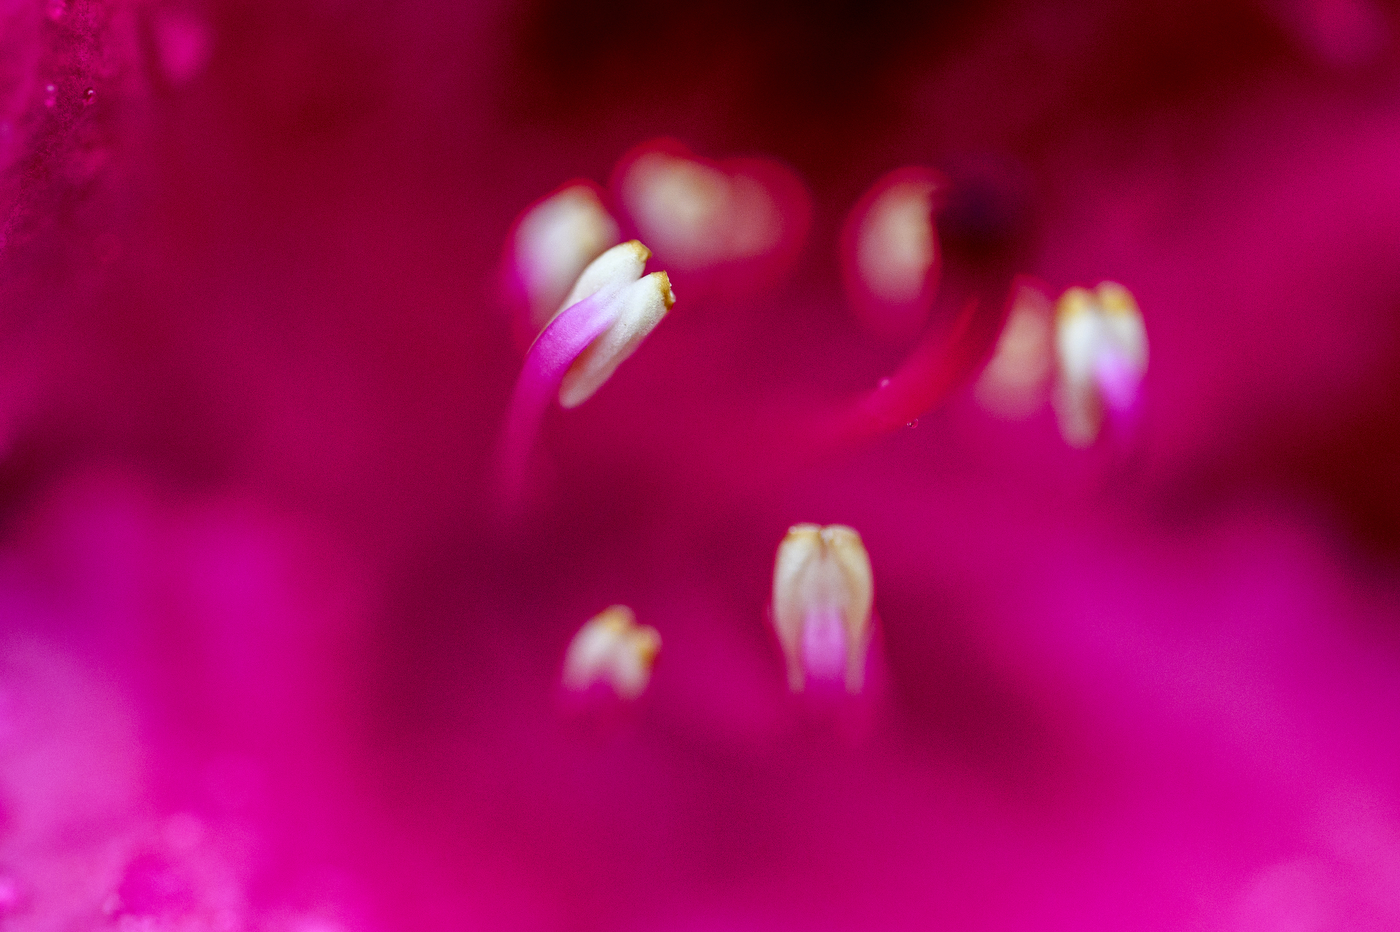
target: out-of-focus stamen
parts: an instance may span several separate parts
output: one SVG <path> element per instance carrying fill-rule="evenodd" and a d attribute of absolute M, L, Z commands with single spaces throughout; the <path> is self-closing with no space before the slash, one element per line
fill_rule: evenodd
<path fill-rule="evenodd" d="M 633 700 L 641 696 L 648 685 L 654 663 L 661 646 L 660 634 L 652 627 L 637 624 L 632 610 L 626 606 L 616 605 L 608 608 L 585 623 L 572 640 L 566 653 L 562 678 L 564 686 L 570 690 L 583 692 L 598 684 L 608 685 L 621 698 Z"/>
<path fill-rule="evenodd" d="M 940 250 L 933 218 L 936 194 L 944 183 L 936 173 L 925 169 L 905 168 L 884 177 L 858 203 L 847 222 L 844 236 L 846 288 L 861 321 L 872 331 L 883 336 L 904 337 L 917 333 L 927 317 L 937 287 L 940 269 Z"/>
<path fill-rule="evenodd" d="M 1057 302 L 1055 317 L 1055 341 L 1058 369 L 1053 401 L 1062 436 L 1073 447 L 1088 447 L 1099 435 L 1105 411 L 1122 415 L 1133 409 L 1148 362 L 1147 339 L 1142 316 L 1135 299 L 1124 286 L 1106 281 L 1093 291 L 1078 287 L 1067 290 Z"/>
<path fill-rule="evenodd" d="M 818 682 L 843 682 L 847 693 L 859 693 L 863 687 L 873 601 L 873 576 L 869 559 L 858 532 L 844 525 L 799 524 L 791 527 L 779 547 L 775 563 L 771 618 L 786 661 L 789 686 L 794 693 L 804 691 L 808 678 Z"/>
<path fill-rule="evenodd" d="M 698 271 L 764 256 L 778 250 L 787 235 L 787 223 L 777 197 L 759 177 L 742 170 L 742 164 L 716 165 L 687 155 L 677 146 L 658 142 L 645 146 L 641 154 L 623 162 L 618 183 L 620 200 L 640 232 L 676 271 Z"/>
<path fill-rule="evenodd" d="M 976 398 L 987 409 L 1004 417 L 1016 419 L 1030 416 L 1043 404 L 1054 364 L 1053 310 L 1048 295 L 1033 285 L 1021 281 L 1016 285 L 1012 308 L 991 361 L 984 370 L 975 387 Z"/>
<path fill-rule="evenodd" d="M 722 261 L 727 251 L 726 217 L 729 212 L 730 189 L 722 172 L 697 162 L 658 152 L 652 152 L 639 157 L 622 179 L 622 199 L 643 234 L 669 256 L 678 269 L 692 269 Z"/>
<path fill-rule="evenodd" d="M 593 187 L 584 183 L 574 183 L 539 202 L 522 215 L 513 234 L 511 253 L 517 277 L 527 300 L 532 333 L 538 333 L 561 308 L 575 302 L 564 298 L 589 263 L 619 240 L 619 227 L 605 208 Z"/>
<path fill-rule="evenodd" d="M 858 234 L 857 263 L 864 283 L 876 297 L 893 302 L 907 302 L 916 299 L 923 287 L 925 278 L 938 256 L 937 240 L 933 230 L 931 197 L 934 187 L 931 183 L 903 182 L 888 188 L 876 201 L 861 223 Z"/>

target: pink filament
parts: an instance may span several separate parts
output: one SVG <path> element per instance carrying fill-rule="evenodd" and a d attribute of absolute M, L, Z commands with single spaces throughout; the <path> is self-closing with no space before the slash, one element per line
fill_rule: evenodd
<path fill-rule="evenodd" d="M 498 464 L 500 483 L 509 500 L 517 500 L 523 487 L 525 470 L 530 452 L 545 412 L 555 397 L 566 372 L 577 357 L 614 322 L 617 310 L 617 288 L 606 288 L 560 312 L 545 328 L 530 347 L 511 399 L 498 450 Z"/>
<path fill-rule="evenodd" d="M 756 469 L 775 477 L 838 452 L 863 445 L 903 428 L 947 400 L 990 356 L 1010 308 L 1010 300 L 1003 301 L 995 314 L 983 309 L 976 298 L 970 300 L 947 328 L 932 328 L 894 373 L 865 395 L 837 407 L 775 415 L 770 410 L 729 427 L 745 438 L 721 449 L 725 452 L 735 446 L 754 451 L 750 459 L 737 461 L 727 456 L 706 461 L 721 470 L 735 461 L 742 467 L 744 482 L 753 482 Z"/>

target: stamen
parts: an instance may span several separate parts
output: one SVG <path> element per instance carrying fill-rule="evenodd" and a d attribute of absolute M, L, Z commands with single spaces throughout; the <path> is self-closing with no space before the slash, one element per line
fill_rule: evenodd
<path fill-rule="evenodd" d="M 940 268 L 940 250 L 933 219 L 936 193 L 944 186 L 941 177 L 925 169 L 905 168 L 884 177 L 859 202 L 848 218 L 844 235 L 846 285 L 851 301 L 863 322 L 872 332 L 889 337 L 907 337 L 917 332 L 927 318 L 937 287 Z"/>
<path fill-rule="evenodd" d="M 646 690 L 661 643 L 659 633 L 653 628 L 636 624 L 634 612 L 626 606 L 615 604 L 587 621 L 572 640 L 566 653 L 562 678 L 565 688 L 579 692 L 586 691 L 598 684 L 608 685 L 620 698 L 635 700 Z"/>
<path fill-rule="evenodd" d="M 803 692 L 808 681 L 843 683 L 847 693 L 859 693 L 863 687 L 873 601 L 873 576 L 869 559 L 858 532 L 844 525 L 799 524 L 791 527 L 779 547 L 775 563 L 771 618 L 786 661 L 789 686 L 793 692 Z"/>
<path fill-rule="evenodd" d="M 1062 436 L 1069 445 L 1082 448 L 1091 445 L 1099 435 L 1105 413 L 1124 415 L 1133 410 L 1147 366 L 1147 340 L 1141 313 L 1131 293 L 1121 285 L 1104 281 L 1095 291 L 1075 287 L 1064 292 L 1056 306 L 1055 337 L 1058 371 L 1053 400 Z"/>
<path fill-rule="evenodd" d="M 559 310 L 573 303 L 564 297 L 587 266 L 620 238 L 618 225 L 604 207 L 593 186 L 586 183 L 572 183 L 528 209 L 518 220 L 512 240 L 511 253 L 517 278 L 527 302 L 531 334 L 537 334 Z"/>
<path fill-rule="evenodd" d="M 1021 281 L 1015 288 L 1014 302 L 991 362 L 985 368 L 975 387 L 975 396 L 986 409 L 1007 418 L 1018 419 L 1032 415 L 1044 402 L 1054 363 L 1053 309 L 1048 296 L 1037 287 Z"/>
<path fill-rule="evenodd" d="M 620 162 L 617 185 L 619 200 L 644 237 L 676 272 L 696 272 L 759 259 L 770 259 L 790 250 L 805 232 L 804 195 L 796 191 L 802 186 L 778 165 L 762 160 L 738 159 L 715 164 L 696 157 L 671 140 L 649 142 Z"/>
<path fill-rule="evenodd" d="M 718 170 L 694 161 L 675 157 L 659 152 L 651 152 L 640 157 L 630 166 L 622 180 L 622 200 L 643 234 L 661 249 L 678 269 L 688 270 L 714 264 L 724 259 L 727 252 L 726 218 L 729 212 L 730 191 L 727 179 Z"/>
<path fill-rule="evenodd" d="M 916 299 L 923 287 L 925 278 L 938 256 L 937 241 L 932 228 L 931 211 L 931 195 L 935 186 L 914 182 L 903 182 L 890 187 L 879 196 L 861 223 L 858 235 L 857 262 L 864 283 L 878 299 L 902 303 Z"/>
<path fill-rule="evenodd" d="M 575 407 L 592 395 L 610 376 L 675 302 L 666 272 L 659 272 L 639 278 L 651 251 L 635 240 L 611 248 L 586 268 L 567 297 L 568 306 L 550 321 L 529 349 L 511 401 L 499 451 L 500 476 L 511 498 L 520 492 L 526 460 L 544 414 L 556 394 L 562 406 Z"/>
<path fill-rule="evenodd" d="M 667 273 L 661 270 L 649 275 L 624 290 L 619 297 L 615 320 L 574 362 L 563 378 L 559 394 L 560 405 L 566 409 L 578 406 L 594 394 L 670 310 L 675 300 Z"/>
<path fill-rule="evenodd" d="M 651 256 L 651 251 L 639 241 L 632 240 L 609 249 L 598 256 L 581 271 L 556 311 L 566 308 L 595 294 L 611 285 L 636 281 L 641 277 L 647 261 Z"/>

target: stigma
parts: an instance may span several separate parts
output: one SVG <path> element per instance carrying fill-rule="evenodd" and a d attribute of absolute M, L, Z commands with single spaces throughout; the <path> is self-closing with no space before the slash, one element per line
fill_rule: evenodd
<path fill-rule="evenodd" d="M 1141 312 L 1132 294 L 1120 284 L 1104 281 L 1094 291 L 1077 287 L 1068 289 L 1060 298 L 1055 308 L 1055 350 L 1058 369 L 1052 398 L 1061 434 L 1070 447 L 1089 447 L 1097 438 L 1106 415 L 1126 415 L 1135 407 L 1148 361 L 1147 339 Z"/>
<path fill-rule="evenodd" d="M 660 634 L 652 627 L 637 624 L 632 610 L 625 605 L 613 605 L 587 621 L 572 640 L 566 652 L 562 680 L 565 687 L 571 691 L 585 692 L 599 684 L 608 687 L 620 698 L 633 701 L 643 694 L 650 680 L 652 669 L 661 646 Z"/>
<path fill-rule="evenodd" d="M 803 692 L 809 682 L 843 684 L 847 692 L 855 695 L 863 689 L 873 603 L 873 576 L 870 561 L 859 534 L 847 525 L 798 524 L 790 528 L 777 550 L 774 572 L 771 619 L 785 658 L 789 688 L 795 693 Z"/>

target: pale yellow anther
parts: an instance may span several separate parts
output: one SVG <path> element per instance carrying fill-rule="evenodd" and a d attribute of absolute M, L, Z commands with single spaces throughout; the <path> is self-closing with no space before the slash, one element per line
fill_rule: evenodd
<path fill-rule="evenodd" d="M 930 181 L 910 180 L 896 183 L 880 193 L 861 220 L 857 233 L 856 260 L 861 279 L 873 295 L 883 300 L 896 303 L 906 303 L 919 298 L 929 273 L 938 258 L 938 243 L 932 220 L 932 198 L 937 186 Z"/>
<path fill-rule="evenodd" d="M 639 241 L 634 239 L 614 246 L 601 254 L 584 268 L 563 300 L 555 310 L 560 311 L 609 287 L 618 288 L 636 281 L 641 277 L 647 261 L 653 253 Z"/>
<path fill-rule="evenodd" d="M 1057 302 L 1055 314 L 1055 345 L 1058 368 L 1053 400 L 1062 436 L 1073 447 L 1091 446 L 1100 431 L 1106 406 L 1126 410 L 1134 401 L 1148 362 L 1147 336 L 1138 304 L 1126 287 L 1112 282 L 1103 282 L 1093 291 L 1079 287 L 1068 289 Z"/>
<path fill-rule="evenodd" d="M 859 534 L 849 526 L 801 524 L 791 527 L 776 552 L 771 617 L 785 657 L 790 690 L 803 692 L 808 678 L 843 681 L 847 692 L 858 693 L 863 686 L 873 600 L 873 576 L 870 561 Z"/>
<path fill-rule="evenodd" d="M 760 182 L 744 176 L 734 176 L 696 160 L 656 151 L 639 156 L 628 168 L 621 184 L 622 198 L 641 231 L 675 269 L 687 270 L 706 268 L 725 261 L 759 255 L 775 247 L 782 238 L 782 215 L 772 196 Z"/>
<path fill-rule="evenodd" d="M 626 606 L 615 604 L 586 622 L 572 640 L 566 654 L 562 678 L 565 688 L 576 691 L 585 691 L 597 684 L 607 684 L 621 698 L 632 700 L 640 697 L 648 685 L 654 663 L 661 646 L 660 634 L 653 628 L 637 624 L 632 610 Z"/>
<path fill-rule="evenodd" d="M 582 184 L 569 187 L 537 204 L 520 221 L 514 237 L 514 259 L 528 298 L 531 323 L 536 331 L 542 329 L 561 307 L 560 303 L 587 266 L 618 239 L 618 226 L 591 188 Z"/>
<path fill-rule="evenodd" d="M 976 384 L 975 394 L 979 402 L 989 410 L 1006 418 L 1022 418 L 1033 414 L 1043 403 L 1054 362 L 1054 332 L 1050 299 L 1039 289 L 1026 283 L 1017 287 L 1013 305 L 992 358 Z"/>
<path fill-rule="evenodd" d="M 577 407 L 593 395 L 612 375 L 620 364 L 630 356 L 673 306 L 675 299 L 667 272 L 659 271 L 648 275 L 624 288 L 617 296 L 617 316 L 609 328 L 588 346 L 572 364 L 564 376 L 559 393 L 560 405 L 565 408 Z"/>

